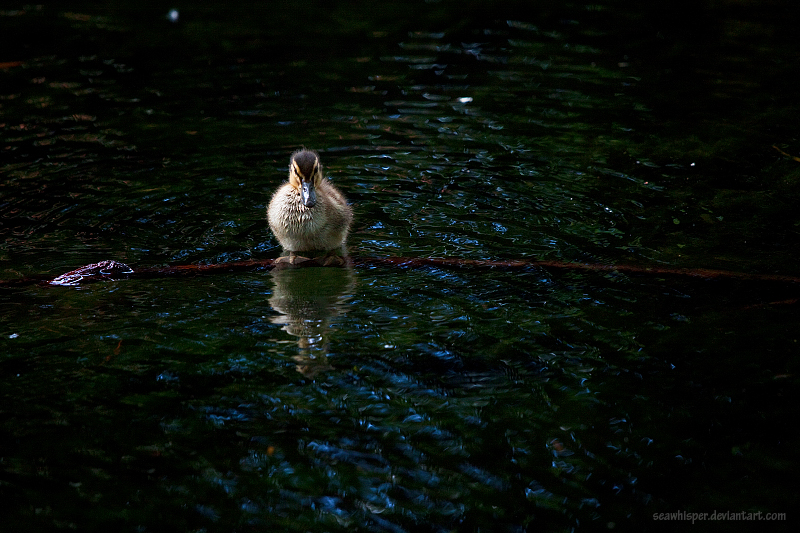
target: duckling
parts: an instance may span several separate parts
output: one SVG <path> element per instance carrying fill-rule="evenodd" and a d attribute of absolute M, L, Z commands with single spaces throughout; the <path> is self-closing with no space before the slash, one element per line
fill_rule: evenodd
<path fill-rule="evenodd" d="M 301 149 L 291 155 L 288 182 L 279 187 L 269 203 L 267 217 L 271 230 L 288 255 L 280 258 L 275 262 L 295 264 L 310 260 L 316 256 L 324 256 L 316 260 L 325 266 L 344 264 L 345 244 L 353 218 L 352 211 L 342 193 L 324 177 L 318 154 L 312 150 Z"/>

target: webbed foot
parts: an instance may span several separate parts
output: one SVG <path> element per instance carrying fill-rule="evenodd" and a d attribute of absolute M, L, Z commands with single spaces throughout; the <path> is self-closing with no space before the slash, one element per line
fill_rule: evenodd
<path fill-rule="evenodd" d="M 274 260 L 274 264 L 279 265 L 296 265 L 312 260 L 312 259 L 304 256 L 300 256 L 294 253 L 290 252 L 288 256 L 282 256 Z"/>
<path fill-rule="evenodd" d="M 315 259 L 319 262 L 321 266 L 333 266 L 340 267 L 345 266 L 346 263 L 343 257 L 335 254 L 331 254 L 326 256 Z"/>

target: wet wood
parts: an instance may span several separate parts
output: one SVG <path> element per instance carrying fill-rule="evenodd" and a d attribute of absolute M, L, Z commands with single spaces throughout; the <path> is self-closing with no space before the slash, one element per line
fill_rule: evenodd
<path fill-rule="evenodd" d="M 575 271 L 591 273 L 615 273 L 659 277 L 672 277 L 739 280 L 793 284 L 800 284 L 800 277 L 787 275 L 748 273 L 708 269 L 675 268 L 648 266 L 601 264 L 529 259 L 501 260 L 477 260 L 457 258 L 367 257 L 350 256 L 347 261 L 350 266 L 365 268 L 387 268 L 418 269 L 423 268 L 521 271 L 542 269 L 550 271 Z M 194 264 L 138 268 L 134 269 L 123 263 L 112 261 L 103 261 L 82 267 L 56 277 L 37 276 L 13 280 L 0 280 L 0 287 L 24 286 L 34 284 L 63 285 L 67 286 L 108 280 L 158 278 L 217 274 L 264 270 L 275 268 L 294 268 L 323 267 L 314 259 L 295 265 L 277 264 L 273 258 L 214 264 Z"/>
<path fill-rule="evenodd" d="M 785 156 L 795 161 L 800 162 L 800 157 L 794 156 L 791 155 L 782 150 L 775 145 L 771 146 L 780 153 Z"/>

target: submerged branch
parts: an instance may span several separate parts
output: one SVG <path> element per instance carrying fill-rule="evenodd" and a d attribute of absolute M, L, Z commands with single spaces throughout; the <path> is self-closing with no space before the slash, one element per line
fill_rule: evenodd
<path fill-rule="evenodd" d="M 356 257 L 348 257 L 348 264 L 357 267 L 389 267 L 409 269 L 425 268 L 522 271 L 538 269 L 630 274 L 652 276 L 670 276 L 709 279 L 743 280 L 792 284 L 800 284 L 800 277 L 774 274 L 756 274 L 708 269 L 675 268 L 629 265 L 615 265 L 528 259 L 508 260 L 478 260 L 455 258 L 371 257 Z M 323 267 L 317 261 L 311 260 L 289 267 L 284 263 L 276 264 L 274 259 L 264 259 L 212 264 L 195 264 L 140 268 L 134 269 L 125 264 L 110 260 L 87 265 L 54 278 L 41 276 L 14 280 L 0 280 L 0 287 L 24 286 L 39 283 L 43 284 L 71 286 L 97 281 L 137 278 L 154 278 L 262 270 L 270 270 L 274 268 L 290 268 Z"/>
<path fill-rule="evenodd" d="M 794 156 L 791 155 L 782 150 L 775 145 L 771 146 L 776 150 L 783 155 L 792 159 L 798 162 L 800 162 L 800 157 Z"/>

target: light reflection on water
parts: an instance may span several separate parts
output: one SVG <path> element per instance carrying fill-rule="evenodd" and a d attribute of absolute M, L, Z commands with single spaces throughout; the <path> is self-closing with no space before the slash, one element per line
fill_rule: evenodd
<path fill-rule="evenodd" d="M 569 274 L 535 269 L 519 272 L 384 268 L 315 270 L 112 282 L 73 287 L 1 287 L 3 475 L 13 526 L 121 530 L 373 530 L 402 531 L 563 529 L 647 522 L 654 511 L 745 505 L 775 510 L 791 491 L 778 484 L 741 482 L 786 454 L 776 442 L 796 442 L 796 433 L 759 425 L 790 419 L 782 406 L 797 393 L 784 376 L 793 373 L 793 311 L 731 312 L 785 290 L 601 274 Z M 278 46 L 251 19 L 218 23 L 229 40 L 221 42 L 207 13 L 183 8 L 177 21 L 144 29 L 135 14 L 0 14 L 23 28 L 40 25 L 68 38 L 62 51 L 25 55 L 3 67 L 0 204 L 2 279 L 63 272 L 107 258 L 135 266 L 227 262 L 279 254 L 263 218 L 269 195 L 286 173 L 288 154 L 301 143 L 320 150 L 329 175 L 353 202 L 357 219 L 349 247 L 363 256 L 526 258 L 613 263 L 780 266 L 791 264 L 724 246 L 739 227 L 752 243 L 771 214 L 763 210 L 726 233 L 730 192 L 716 193 L 713 171 L 699 176 L 677 150 L 656 163 L 642 147 L 680 144 L 662 134 L 640 83 L 647 70 L 610 56 L 591 18 L 466 18 L 450 31 L 429 30 L 434 11 L 395 30 L 354 39 L 345 27 L 325 30 L 350 46 L 319 48 L 302 59 Z M 742 493 L 762 492 L 746 502 L 727 493 L 733 479 Z M 779 231 L 775 240 L 792 244 L 792 233 Z M 768 353 L 767 361 L 753 362 L 751 353 Z"/>

